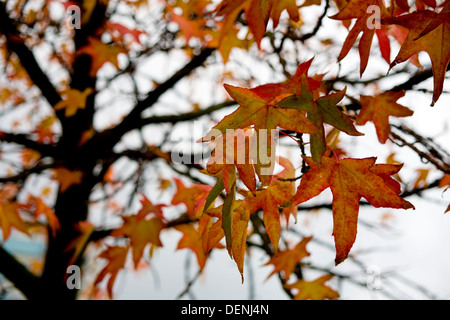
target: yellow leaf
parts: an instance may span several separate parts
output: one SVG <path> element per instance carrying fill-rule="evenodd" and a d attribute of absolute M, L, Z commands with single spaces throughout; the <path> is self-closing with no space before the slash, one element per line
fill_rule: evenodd
<path fill-rule="evenodd" d="M 334 276 L 331 275 L 325 275 L 313 281 L 300 280 L 292 284 L 284 286 L 289 289 L 294 289 L 298 290 L 298 292 L 293 299 L 297 300 L 319 300 L 332 299 L 336 299 L 339 297 L 339 293 L 324 284 L 328 281 Z"/>
<path fill-rule="evenodd" d="M 60 101 L 54 106 L 54 110 L 65 110 L 65 117 L 70 117 L 76 114 L 79 109 L 85 109 L 86 105 L 86 98 L 94 91 L 90 88 L 86 88 L 83 92 L 75 89 L 68 89 L 63 92 L 63 100 Z"/>

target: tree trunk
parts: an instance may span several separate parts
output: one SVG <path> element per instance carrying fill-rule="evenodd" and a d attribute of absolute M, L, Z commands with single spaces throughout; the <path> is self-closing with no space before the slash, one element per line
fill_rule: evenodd
<path fill-rule="evenodd" d="M 66 249 L 69 244 L 78 234 L 76 227 L 77 223 L 87 219 L 88 211 L 88 202 L 91 188 L 84 183 L 79 185 L 74 185 L 63 193 L 59 193 L 55 208 L 55 212 L 61 224 L 61 228 L 55 237 L 49 237 L 48 247 L 44 269 L 42 276 L 42 283 L 45 291 L 42 297 L 46 299 L 71 300 L 75 299 L 77 294 L 77 290 L 68 288 L 66 281 L 68 275 L 67 270 L 74 251 L 67 251 Z M 73 262 L 81 268 L 81 259 Z"/>

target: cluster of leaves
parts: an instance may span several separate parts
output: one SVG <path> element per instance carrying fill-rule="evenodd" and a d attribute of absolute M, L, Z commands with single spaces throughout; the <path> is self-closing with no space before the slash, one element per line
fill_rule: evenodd
<path fill-rule="evenodd" d="M 404 89 L 388 91 L 355 99 L 347 94 L 347 88 L 335 90 L 324 74 L 309 74 L 314 58 L 298 64 L 295 74 L 282 82 L 265 84 L 249 88 L 225 84 L 224 89 L 234 101 L 221 106 L 239 105 L 235 111 L 222 119 L 198 142 L 212 144 L 213 151 L 205 167 L 195 168 L 216 182 L 211 184 L 197 183 L 187 186 L 179 178 L 161 181 L 161 190 L 166 191 L 169 185 L 175 184 L 176 191 L 169 204 L 154 204 L 144 193 L 140 193 L 140 210 L 130 215 L 120 215 L 120 226 L 111 230 L 99 230 L 85 218 L 70 224 L 77 232 L 63 250 L 70 253 L 69 264 L 79 262 L 91 241 L 105 238 L 109 239 L 98 256 L 107 261 L 92 283 L 97 288 L 108 276 L 107 289 L 110 298 L 119 272 L 125 268 L 130 254 L 135 268 L 145 260 L 147 247 L 151 253 L 164 245 L 159 238 L 163 230 L 174 229 L 182 235 L 177 248 L 193 250 L 200 270 L 204 269 L 212 250 L 226 249 L 244 279 L 244 262 L 250 237 L 258 232 L 258 216 L 262 211 L 262 224 L 268 240 L 264 247 L 270 258 L 267 264 L 275 266 L 270 276 L 282 272 L 285 291 L 296 290 L 295 299 L 335 299 L 340 295 L 325 284 L 333 277 L 328 274 L 309 282 L 297 275 L 297 281 L 288 283 L 303 258 L 310 255 L 306 247 L 312 238 L 306 236 L 291 248 L 279 249 L 284 218 L 288 227 L 291 216 L 296 219 L 298 206 L 330 188 L 332 195 L 332 215 L 336 266 L 346 260 L 356 239 L 359 209 L 362 197 L 375 208 L 413 209 L 413 204 L 404 199 L 397 177 L 403 165 L 393 162 L 378 165 L 375 157 L 350 159 L 333 138 L 342 133 L 354 137 L 364 136 L 356 127 L 373 121 L 380 144 L 385 144 L 392 136 L 389 117 L 412 117 L 413 111 L 397 102 L 407 93 Z M 76 166 L 60 154 L 68 151 L 60 145 L 72 140 L 64 130 L 78 126 L 84 116 L 92 121 L 97 88 L 84 83 L 75 85 L 76 65 L 88 57 L 89 67 L 85 75 L 89 80 L 96 79 L 105 65 L 112 66 L 118 74 L 135 70 L 130 57 L 152 54 L 152 48 L 143 48 L 142 38 L 150 36 L 138 28 L 107 20 L 92 30 L 81 45 L 60 44 L 51 58 L 70 71 L 72 83 L 64 79 L 56 91 L 41 83 L 21 54 L 25 46 L 37 46 L 46 39 L 38 33 L 61 24 L 51 18 L 49 6 L 57 4 L 67 8 L 80 2 L 52 0 L 43 4 L 39 11 L 30 10 L 21 17 L 23 24 L 38 32 L 20 34 L 1 24 L 0 55 L 7 64 L 5 74 L 14 82 L 20 82 L 24 90 L 4 86 L 0 92 L 0 103 L 14 107 L 40 98 L 22 94 L 37 84 L 52 106 L 52 113 L 37 119 L 28 119 L 33 125 L 30 135 L 0 132 L 0 140 L 25 145 L 20 151 L 23 172 L 0 179 L 3 184 L 0 194 L 0 225 L 5 242 L 13 229 L 28 234 L 35 223 L 44 219 L 51 239 L 61 232 L 64 215 L 43 200 L 50 192 L 47 187 L 39 195 L 21 191 L 20 184 L 33 173 L 44 173 L 58 183 L 57 196 L 61 198 L 88 181 L 95 168 Z M 255 46 L 262 53 L 265 39 L 275 41 L 270 30 L 284 29 L 283 37 L 298 41 L 306 40 L 292 31 L 300 24 L 303 8 L 325 4 L 327 11 L 331 1 L 307 0 L 300 5 L 294 0 L 224 0 L 218 3 L 208 0 L 160 0 L 161 15 L 167 23 L 177 25 L 177 32 L 166 31 L 162 37 L 181 41 L 183 50 L 193 60 L 164 84 L 154 83 L 155 88 L 144 100 L 137 96 L 136 108 L 117 125 L 98 133 L 91 123 L 74 134 L 74 148 L 88 148 L 84 155 L 98 156 L 97 147 L 113 148 L 126 132 L 146 125 L 140 114 L 189 72 L 200 65 L 216 49 L 225 65 L 234 49 L 248 51 Z M 434 83 L 432 106 L 438 101 L 443 92 L 445 76 L 450 60 L 450 2 L 416 1 L 412 4 L 402 0 L 391 1 L 388 7 L 383 0 L 333 0 L 338 12 L 329 18 L 340 21 L 349 30 L 337 60 L 344 60 L 359 38 L 360 76 L 366 71 L 372 50 L 373 37 L 377 36 L 382 58 L 389 64 L 387 71 L 408 60 L 420 68 L 418 53 L 424 50 L 431 58 Z M 140 154 L 133 150 L 114 155 L 107 149 L 102 159 L 105 164 L 91 188 L 97 183 L 110 186 L 114 192 L 125 184 L 112 173 L 112 163 L 122 156 L 162 160 L 170 164 L 171 156 L 158 147 L 146 144 Z M 277 156 L 277 141 L 287 137 L 296 142 L 302 154 L 301 160 Z M 100 7 L 108 7 L 109 0 L 83 0 L 83 26 L 91 24 Z M 415 150 L 413 145 L 398 139 L 434 164 L 444 175 L 437 185 L 447 190 L 450 183 L 448 165 Z M 190 120 L 217 109 L 206 112 L 195 110 L 184 118 L 153 118 L 154 123 Z M 168 221 L 165 211 L 184 205 L 185 214 L 177 219 Z M 17 1 L 10 10 L 10 16 L 22 14 L 27 1 Z M 124 4 L 138 12 L 148 2 L 127 0 Z M 392 37 L 401 47 L 395 59 L 391 61 L 391 41 Z M 128 68 L 122 68 L 119 62 L 122 55 L 130 58 Z M 302 162 L 301 175 L 297 177 L 293 159 Z M 346 99 L 357 105 L 355 113 L 345 107 Z M 45 161 L 49 154 L 59 161 L 49 164 Z M 168 51 L 163 40 L 155 50 Z M 378 8 L 377 21 L 369 8 Z M 59 153 L 47 152 L 56 145 Z M 423 139 L 421 143 L 426 147 L 431 143 Z M 24 124 L 14 123 L 12 129 Z M 420 188 L 418 178 L 415 187 Z"/>

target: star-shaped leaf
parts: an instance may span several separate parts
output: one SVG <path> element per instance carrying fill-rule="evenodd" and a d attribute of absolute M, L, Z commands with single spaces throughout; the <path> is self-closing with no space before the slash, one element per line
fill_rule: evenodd
<path fill-rule="evenodd" d="M 383 207 L 409 209 L 414 208 L 412 204 L 399 196 L 400 190 L 400 184 L 390 177 L 402 168 L 398 165 L 389 165 L 383 164 L 375 165 L 376 158 L 337 160 L 333 158 L 323 157 L 321 166 L 309 158 L 303 158 L 312 169 L 303 175 L 295 196 L 292 200 L 293 204 L 302 203 L 318 195 L 327 188 L 331 189 L 333 196 L 332 206 L 333 212 L 333 234 L 335 239 L 336 255 L 335 264 L 339 264 L 346 259 L 356 238 L 356 234 L 360 199 L 364 197 L 373 207 Z"/>
<path fill-rule="evenodd" d="M 396 92 L 387 92 L 374 96 L 366 96 L 362 95 L 360 98 L 362 108 L 356 119 L 356 125 L 364 125 L 369 121 L 373 121 L 380 143 L 385 143 L 389 137 L 390 131 L 389 116 L 400 117 L 407 117 L 413 115 L 413 111 L 408 108 L 396 103 L 396 101 L 405 95 L 405 91 L 400 91 Z"/>
<path fill-rule="evenodd" d="M 86 88 L 83 92 L 75 89 L 68 89 L 63 92 L 62 97 L 63 95 L 63 100 L 59 101 L 54 107 L 54 110 L 65 110 L 65 117 L 70 117 L 76 114 L 79 109 L 85 109 L 86 105 L 86 98 L 94 91 L 90 88 Z"/>
<path fill-rule="evenodd" d="M 131 215 L 129 216 L 123 216 L 123 225 L 119 228 L 114 230 L 110 235 L 114 237 L 128 237 L 130 240 L 130 246 L 132 250 L 133 261 L 136 268 L 143 254 L 145 247 L 149 244 L 161 247 L 160 234 L 165 225 L 161 218 L 155 217 L 149 219 L 141 220 L 140 221 L 136 215 Z"/>
<path fill-rule="evenodd" d="M 269 260 L 265 265 L 274 265 L 274 270 L 269 274 L 268 278 L 275 274 L 279 272 L 283 272 L 283 276 L 285 281 L 289 281 L 290 276 L 294 271 L 298 262 L 304 258 L 311 255 L 306 248 L 307 244 L 311 241 L 312 237 L 305 237 L 292 249 L 288 249 L 280 251 Z"/>
<path fill-rule="evenodd" d="M 103 65 L 109 62 L 117 69 L 115 70 L 120 70 L 118 59 L 118 55 L 122 53 L 126 53 L 126 50 L 124 48 L 114 45 L 109 45 L 93 37 L 89 37 L 88 44 L 77 51 L 77 55 L 84 54 L 90 55 L 92 59 L 90 72 L 90 76 L 94 77 Z"/>
<path fill-rule="evenodd" d="M 203 212 L 207 197 L 212 188 L 211 186 L 195 184 L 187 188 L 180 179 L 176 178 L 175 179 L 177 190 L 172 200 L 172 205 L 185 204 L 187 211 L 186 213 L 192 218 L 199 217 Z"/>

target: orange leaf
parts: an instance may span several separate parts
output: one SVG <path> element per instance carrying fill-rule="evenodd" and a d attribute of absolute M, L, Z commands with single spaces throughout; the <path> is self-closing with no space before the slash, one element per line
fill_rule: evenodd
<path fill-rule="evenodd" d="M 380 10 L 380 17 L 376 18 L 386 18 L 389 14 L 382 0 L 352 0 L 335 15 L 331 17 L 331 19 L 342 20 L 357 19 L 357 21 L 349 32 L 338 58 L 338 61 L 342 60 L 348 53 L 353 46 L 361 32 L 363 33 L 359 42 L 360 66 L 360 75 L 362 75 L 366 69 L 370 54 L 370 50 L 374 34 L 377 34 L 382 52 L 387 50 L 390 54 L 390 46 L 388 40 L 386 43 L 386 36 L 383 29 L 377 30 L 378 26 L 372 25 L 375 22 L 370 19 L 373 19 L 374 12 L 371 11 L 369 7 L 374 6 Z M 388 63 L 390 62 L 388 58 L 388 54 L 386 53 L 382 55 Z"/>
<path fill-rule="evenodd" d="M 194 37 L 202 39 L 204 34 L 203 29 L 204 22 L 193 19 L 190 19 L 184 15 L 180 15 L 176 14 L 172 8 L 167 7 L 168 11 L 172 14 L 170 16 L 171 21 L 176 23 L 179 27 L 186 40 L 187 44 L 191 38 Z"/>
<path fill-rule="evenodd" d="M 282 271 L 285 281 L 288 281 L 298 262 L 305 257 L 310 256 L 310 253 L 306 249 L 306 245 L 311 241 L 312 237 L 305 237 L 292 249 L 287 249 L 279 252 L 271 258 L 265 265 L 274 265 L 274 270 L 269 274 L 268 278 L 275 274 Z"/>
<path fill-rule="evenodd" d="M 275 103 L 287 96 L 292 95 L 298 92 L 297 82 L 304 77 L 316 88 L 318 88 L 317 81 L 311 78 L 305 77 L 312 59 L 306 63 L 300 65 L 295 76 L 290 80 L 284 83 L 274 84 L 268 84 L 249 89 L 232 86 L 226 84 L 225 88 L 233 99 L 240 105 L 238 109 L 231 114 L 225 117 L 205 136 L 200 141 L 206 142 L 210 141 L 231 129 L 244 129 L 253 126 L 255 133 L 259 138 L 265 137 L 267 145 L 257 144 L 258 151 L 255 166 L 256 172 L 262 181 L 263 185 L 267 185 L 274 166 L 272 159 L 275 154 L 275 150 L 271 150 L 275 140 L 274 131 L 278 126 L 285 129 L 301 133 L 313 133 L 317 131 L 317 127 L 306 118 L 304 110 L 297 110 L 293 108 L 285 108 Z M 263 168 L 267 170 L 263 174 Z"/>
<path fill-rule="evenodd" d="M 109 45 L 93 37 L 89 37 L 89 44 L 79 49 L 77 52 L 78 55 L 85 54 L 90 55 L 92 59 L 90 74 L 91 77 L 94 77 L 103 65 L 109 62 L 118 70 L 120 69 L 118 61 L 117 56 L 122 53 L 126 53 L 126 50 L 120 47 L 113 45 Z"/>
<path fill-rule="evenodd" d="M 356 238 L 356 233 L 360 199 L 364 197 L 373 207 L 383 207 L 409 209 L 414 207 L 411 203 L 398 196 L 400 189 L 398 183 L 389 176 L 400 171 L 401 166 L 391 165 L 375 164 L 376 158 L 356 159 L 347 159 L 339 160 L 323 157 L 321 166 L 310 158 L 304 157 L 305 161 L 312 168 L 302 178 L 296 194 L 292 201 L 295 205 L 304 202 L 318 195 L 329 186 L 333 195 L 333 235 L 335 239 L 336 255 L 335 264 L 339 264 L 346 259 Z"/>
<path fill-rule="evenodd" d="M 296 0 L 279 0 L 277 1 L 272 1 L 272 7 L 270 16 L 273 21 L 273 27 L 275 28 L 278 26 L 281 14 L 286 9 L 291 19 L 297 22 L 301 19 L 300 18 L 299 8 L 297 7 Z M 320 0 L 319 0 L 319 4 L 320 4 Z"/>
<path fill-rule="evenodd" d="M 390 66 L 391 69 L 397 64 L 406 61 L 412 56 L 422 51 L 426 51 L 431 60 L 434 79 L 434 90 L 432 102 L 432 106 L 436 103 L 442 93 L 444 84 L 445 76 L 450 60 L 450 1 L 439 14 L 429 10 L 418 11 L 408 14 L 384 20 L 387 23 L 401 25 L 409 30 L 408 34 L 397 56 Z"/>
<path fill-rule="evenodd" d="M 120 228 L 114 230 L 110 235 L 114 237 L 128 237 L 130 240 L 130 246 L 132 250 L 132 256 L 135 267 L 137 267 L 140 260 L 143 254 L 145 247 L 149 244 L 155 245 L 161 247 L 160 234 L 161 230 L 164 228 L 164 224 L 161 218 L 157 217 L 151 218 L 147 220 L 139 220 L 136 215 L 122 216 L 123 224 Z"/>
<path fill-rule="evenodd" d="M 58 167 L 53 169 L 53 173 L 52 178 L 58 181 L 60 185 L 60 192 L 63 193 L 69 189 L 72 185 L 77 185 L 82 183 L 82 179 L 84 174 L 82 171 L 76 170 L 73 171 L 63 167 Z"/>
<path fill-rule="evenodd" d="M 28 230 L 26 225 L 19 213 L 19 209 L 23 209 L 23 205 L 16 201 L 10 201 L 12 200 L 3 189 L 0 192 L 0 225 L 2 233 L 3 241 L 4 242 L 9 238 L 12 228 L 13 228 L 26 234 L 28 234 Z"/>
<path fill-rule="evenodd" d="M 33 209 L 33 213 L 36 218 L 37 218 L 42 215 L 46 217 L 48 226 L 52 232 L 52 236 L 54 237 L 56 236 L 56 232 L 60 229 L 60 224 L 58 219 L 53 209 L 48 206 L 41 198 L 35 197 L 30 195 L 28 198 L 28 206 L 31 206 Z"/>
<path fill-rule="evenodd" d="M 13 227 L 17 230 L 22 232 L 28 235 L 28 230 L 26 225 L 19 213 L 19 210 L 24 208 L 24 206 L 18 202 L 13 200 L 18 192 L 18 189 L 16 185 L 10 183 L 6 183 L 0 191 L 0 225 L 3 237 L 3 241 L 5 241 L 9 238 L 11 231 Z"/>
<path fill-rule="evenodd" d="M 450 174 L 445 174 L 443 178 L 440 180 L 439 184 L 439 188 L 442 188 L 446 186 L 450 186 Z"/>
<path fill-rule="evenodd" d="M 210 217 L 205 215 L 200 220 L 198 227 L 196 228 L 191 224 L 183 224 L 175 226 L 175 229 L 183 234 L 182 238 L 179 240 L 177 248 L 178 250 L 183 249 L 189 249 L 195 253 L 200 270 L 203 270 L 208 256 L 208 252 L 204 250 L 202 238 L 202 235 L 209 222 Z"/>
<path fill-rule="evenodd" d="M 164 217 L 162 209 L 166 206 L 163 204 L 155 205 L 143 194 L 141 194 L 141 198 L 140 201 L 142 206 L 138 213 L 137 214 L 137 220 L 139 221 L 146 218 L 149 214 L 153 214 L 157 217 L 163 220 L 164 220 Z"/>
<path fill-rule="evenodd" d="M 271 17 L 276 28 L 279 22 L 280 16 L 283 11 L 287 10 L 291 19 L 297 22 L 300 20 L 299 10 L 295 0 L 237 0 L 224 0 L 216 7 L 215 11 L 218 16 L 225 16 L 223 32 L 227 34 L 232 27 L 240 12 L 244 10 L 246 20 L 259 48 L 262 39 L 265 35 L 267 23 Z"/>
<path fill-rule="evenodd" d="M 274 178 L 270 184 L 266 189 L 256 191 L 255 196 L 249 192 L 241 192 L 246 197 L 245 201 L 251 214 L 252 213 L 261 208 L 263 212 L 263 219 L 265 227 L 275 252 L 277 252 L 281 229 L 279 208 L 290 200 L 295 193 L 295 187 L 291 181 L 285 181 Z M 286 166 L 287 170 L 291 169 L 292 165 L 288 160 L 283 158 L 282 165 Z"/>
<path fill-rule="evenodd" d="M 176 182 L 177 190 L 172 200 L 171 205 L 185 204 L 187 210 L 187 214 L 192 218 L 198 217 L 202 214 L 208 193 L 211 191 L 212 187 L 206 185 L 194 184 L 190 187 L 185 186 L 180 179 L 176 178 L 173 180 Z"/>
<path fill-rule="evenodd" d="M 325 275 L 313 281 L 300 280 L 294 283 L 284 286 L 288 289 L 294 289 L 298 290 L 298 292 L 293 299 L 297 300 L 318 300 L 333 299 L 337 299 L 339 296 L 338 292 L 329 287 L 325 285 L 326 282 L 332 279 L 333 275 Z"/>
<path fill-rule="evenodd" d="M 256 186 L 255 171 L 251 157 L 252 144 L 254 137 L 252 130 L 246 129 L 242 130 L 234 130 L 218 137 L 214 141 L 215 147 L 210 158 L 207 163 L 207 172 L 213 175 L 215 175 L 221 172 L 225 190 L 230 193 L 230 189 L 236 178 L 235 175 L 235 171 L 237 170 L 243 183 L 252 191 L 256 191 Z"/>
<path fill-rule="evenodd" d="M 94 283 L 94 285 L 101 283 L 106 276 L 110 275 L 107 286 L 108 293 L 111 299 L 113 295 L 113 289 L 114 283 L 120 270 L 124 268 L 126 261 L 128 253 L 128 247 L 114 246 L 109 246 L 98 256 L 109 261 L 105 266 L 99 273 Z"/>
<path fill-rule="evenodd" d="M 389 116 L 400 117 L 407 117 L 413 115 L 413 111 L 395 102 L 405 95 L 405 91 L 400 91 L 398 92 L 386 92 L 373 97 L 371 96 L 366 96 L 362 95 L 360 99 L 362 108 L 356 119 L 356 125 L 363 125 L 370 121 L 374 123 L 379 141 L 381 143 L 385 143 L 389 137 L 390 131 Z"/>

